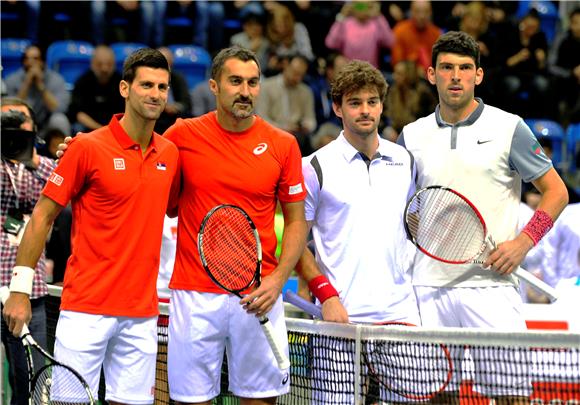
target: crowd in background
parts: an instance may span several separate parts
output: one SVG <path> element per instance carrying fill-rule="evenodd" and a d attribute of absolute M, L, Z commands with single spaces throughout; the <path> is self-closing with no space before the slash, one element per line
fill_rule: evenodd
<path fill-rule="evenodd" d="M 339 136 L 341 125 L 333 111 L 329 91 L 335 72 L 350 59 L 366 60 L 382 71 L 390 85 L 379 131 L 383 137 L 395 142 L 403 126 L 433 111 L 437 103 L 435 91 L 425 79 L 425 71 L 431 63 L 431 47 L 442 32 L 461 29 L 479 42 L 486 78 L 475 94 L 487 104 L 492 104 L 526 118 L 542 118 L 556 121 L 564 128 L 580 121 L 580 1 L 549 2 L 463 1 L 387 1 L 287 1 L 107 1 L 97 0 L 86 2 L 2 0 L 2 38 L 26 37 L 32 42 L 23 55 L 21 69 L 8 76 L 2 75 L 2 94 L 26 99 L 34 109 L 39 131 L 46 143 L 38 147 L 41 154 L 52 156 L 66 135 L 93 130 L 108 123 L 112 114 L 123 111 L 123 101 L 118 90 L 120 76 L 114 54 L 109 45 L 118 42 L 136 42 L 160 49 L 172 65 L 170 44 L 192 44 L 205 48 L 212 56 L 224 47 L 233 44 L 252 49 L 260 60 L 263 72 L 262 93 L 256 112 L 264 119 L 296 136 L 304 157 Z M 166 109 L 155 129 L 161 134 L 179 117 L 198 116 L 215 109 L 215 100 L 205 81 L 191 88 L 178 69 L 171 74 L 171 95 Z M 95 46 L 90 69 L 78 79 L 71 90 L 67 90 L 62 76 L 46 67 L 45 51 L 52 42 L 63 39 L 87 40 Z M 579 179 L 564 175 L 569 181 L 570 203 L 579 202 L 574 190 Z M 558 19 L 550 19 L 534 5 L 556 10 Z M 579 148 L 575 147 L 576 157 L 565 170 L 577 173 Z M 526 190 L 524 201 L 533 207 L 534 190 Z M 57 247 L 55 255 L 69 256 Z M 64 258 L 54 257 L 59 261 L 64 270 Z M 549 141 L 543 140 L 543 146 L 550 149 Z"/>

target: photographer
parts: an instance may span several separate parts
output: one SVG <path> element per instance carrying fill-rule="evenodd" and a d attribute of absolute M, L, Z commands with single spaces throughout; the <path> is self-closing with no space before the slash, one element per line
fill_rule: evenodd
<path fill-rule="evenodd" d="M 34 145 L 36 138 L 36 127 L 33 117 L 33 112 L 25 101 L 12 97 L 1 98 L 1 158 L 2 162 L 1 177 L 1 222 L 2 226 L 0 244 L 0 286 L 9 285 L 11 279 L 17 251 L 25 226 L 45 184 L 56 165 L 54 160 L 37 155 Z M 10 404 L 28 404 L 28 373 L 25 353 L 21 340 L 12 336 L 2 318 L 1 325 L 1 335 L 9 365 L 9 380 L 12 390 L 12 398 Z M 46 347 L 46 319 L 44 297 L 48 293 L 45 280 L 45 258 L 43 254 L 37 265 L 31 297 L 32 317 L 29 327 L 32 334 L 41 346 Z M 42 357 L 35 356 L 33 360 L 37 369 L 44 364 Z"/>

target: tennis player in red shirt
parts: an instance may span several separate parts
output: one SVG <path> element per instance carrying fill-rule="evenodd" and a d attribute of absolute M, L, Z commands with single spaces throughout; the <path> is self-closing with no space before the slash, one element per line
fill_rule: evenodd
<path fill-rule="evenodd" d="M 73 211 L 72 248 L 65 275 L 60 315 L 56 332 L 55 357 L 80 372 L 96 397 L 98 390 L 101 365 L 103 365 L 107 385 L 106 398 L 110 404 L 149 404 L 153 402 L 157 340 L 156 322 L 158 313 L 156 285 L 163 223 L 171 188 L 178 171 L 178 150 L 172 143 L 152 131 L 167 101 L 169 85 L 169 69 L 165 57 L 156 50 L 144 48 L 132 53 L 125 62 L 119 89 L 125 100 L 125 113 L 113 116 L 108 125 L 88 134 L 80 134 L 69 145 L 66 155 L 52 174 L 33 212 L 19 248 L 10 287 L 11 293 L 3 312 L 10 331 L 17 336 L 31 316 L 29 297 L 36 263 L 41 253 L 53 221 L 64 206 L 71 202 Z"/>
<path fill-rule="evenodd" d="M 216 98 L 217 110 L 193 119 L 180 119 L 166 131 L 165 137 L 177 145 L 180 155 L 182 185 L 178 208 L 179 215 L 176 259 L 170 286 L 171 290 L 168 360 L 170 398 L 181 403 L 208 403 L 220 393 L 220 371 L 225 349 L 228 357 L 230 391 L 241 398 L 241 404 L 274 404 L 277 397 L 289 391 L 289 370 L 280 370 L 255 315 L 261 316 L 267 314 L 277 333 L 287 343 L 281 289 L 304 249 L 307 229 L 304 213 L 305 190 L 298 144 L 294 136 L 272 126 L 253 113 L 260 88 L 260 68 L 254 52 L 238 47 L 221 50 L 214 58 L 209 86 Z M 248 213 L 257 227 L 263 250 L 262 284 L 241 300 L 233 294 L 227 294 L 213 283 L 202 267 L 196 242 L 201 222 L 210 209 L 224 203 L 238 205 Z M 277 241 L 274 230 L 276 202 L 281 203 L 285 224 L 280 260 L 275 259 Z"/>

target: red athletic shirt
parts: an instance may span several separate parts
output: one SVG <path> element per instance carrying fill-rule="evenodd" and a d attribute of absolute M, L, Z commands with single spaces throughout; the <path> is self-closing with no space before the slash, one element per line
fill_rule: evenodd
<path fill-rule="evenodd" d="M 113 117 L 109 125 L 89 133 L 75 137 L 43 190 L 43 194 L 63 207 L 71 201 L 73 213 L 72 237 L 72 252 L 67 264 L 65 275 L 61 309 L 96 314 L 115 316 L 148 317 L 158 314 L 158 304 L 156 288 L 164 216 L 173 179 L 178 170 L 178 152 L 175 145 L 155 133 L 144 155 L 140 146 L 130 138 L 119 124 L 121 114 Z"/>
<path fill-rule="evenodd" d="M 200 117 L 186 120 L 178 119 L 176 123 L 166 131 L 165 137 L 177 145 L 180 154 L 182 187 L 179 199 L 177 253 L 170 288 L 220 293 L 225 292 L 213 283 L 202 267 L 197 248 L 197 237 L 202 220 L 209 210 L 219 204 L 233 204 L 241 207 L 249 214 L 258 229 L 263 251 L 262 276 L 270 274 L 277 265 L 275 254 L 277 241 L 274 229 L 274 218 L 277 199 L 283 202 L 297 202 L 306 198 L 301 166 L 301 155 L 295 137 L 270 125 L 256 115 L 254 125 L 244 132 L 228 132 L 219 125 L 215 111 Z"/>

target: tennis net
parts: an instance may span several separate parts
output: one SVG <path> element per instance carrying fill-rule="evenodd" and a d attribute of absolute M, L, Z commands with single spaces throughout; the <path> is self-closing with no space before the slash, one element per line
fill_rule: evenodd
<path fill-rule="evenodd" d="M 580 404 L 580 334 L 571 332 L 533 331 L 518 333 L 453 328 L 439 329 L 412 328 L 401 326 L 345 325 L 295 318 L 287 318 L 287 324 L 291 364 L 291 378 L 290 393 L 279 398 L 279 404 L 404 404 L 425 403 L 490 404 L 492 399 L 508 399 L 517 404 Z M 160 304 L 161 314 L 158 325 L 159 342 L 155 404 L 171 404 L 168 393 L 167 368 L 168 304 Z M 49 327 L 49 335 L 54 333 L 59 303 L 59 291 L 52 288 L 47 307 Z M 228 392 L 227 365 L 225 361 L 222 373 L 222 394 L 213 401 L 217 404 L 238 404 L 237 400 Z"/>

